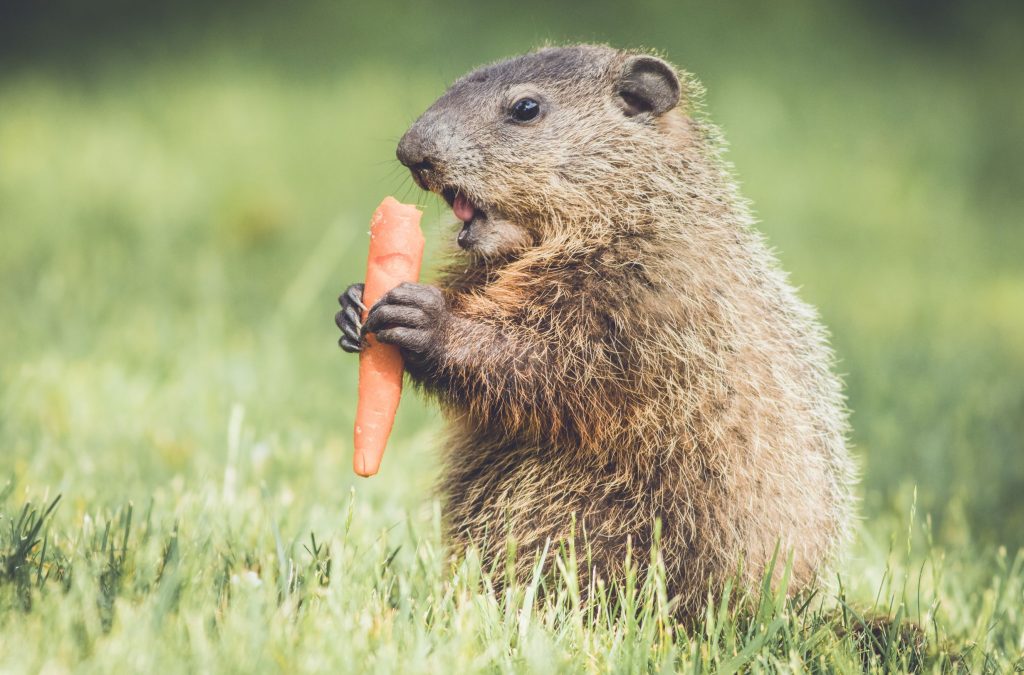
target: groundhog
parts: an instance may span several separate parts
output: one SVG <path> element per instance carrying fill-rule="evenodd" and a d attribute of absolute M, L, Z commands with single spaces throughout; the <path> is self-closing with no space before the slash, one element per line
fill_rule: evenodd
<path fill-rule="evenodd" d="M 800 301 L 759 232 L 722 156 L 720 134 L 703 116 L 699 83 L 656 56 L 602 46 L 581 45 L 543 49 L 477 69 L 454 83 L 403 135 L 396 154 L 420 187 L 443 196 L 462 224 L 453 258 L 436 285 L 402 284 L 382 298 L 360 326 L 361 285 L 352 285 L 340 298 L 341 347 L 358 352 L 366 332 L 401 348 L 410 378 L 439 401 L 450 423 L 441 487 L 446 534 L 456 554 L 474 544 L 486 563 L 504 564 L 510 538 L 518 551 L 517 571 L 526 576 L 540 551 L 572 539 L 587 576 L 582 585 L 621 578 L 628 547 L 641 570 L 648 562 L 657 521 L 667 586 L 683 615 L 695 616 L 730 577 L 743 589 L 756 590 L 778 546 L 780 569 L 792 559 L 790 593 L 814 587 L 847 538 L 853 511 L 853 466 L 845 444 L 847 416 L 825 331 L 812 308 Z"/>

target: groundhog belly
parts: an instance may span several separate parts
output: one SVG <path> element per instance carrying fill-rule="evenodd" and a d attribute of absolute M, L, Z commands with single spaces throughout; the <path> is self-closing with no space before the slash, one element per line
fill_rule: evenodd
<path fill-rule="evenodd" d="M 655 537 L 666 571 L 667 591 L 686 615 L 700 610 L 709 590 L 716 593 L 737 569 L 744 569 L 740 583 L 756 589 L 778 546 L 782 552 L 776 578 L 792 554 L 791 592 L 797 592 L 813 582 L 839 535 L 826 460 L 815 452 L 785 453 L 767 445 L 725 470 L 716 470 L 701 453 L 680 448 L 666 449 L 666 460 L 643 472 L 602 457 L 590 462 L 565 448 L 504 441 L 456 423 L 449 434 L 443 483 L 445 525 L 449 544 L 457 555 L 468 546 L 476 547 L 487 565 L 506 560 L 511 540 L 517 552 L 516 567 L 520 579 L 530 579 L 536 559 L 549 541 L 553 552 L 563 542 L 574 542 L 585 587 L 592 576 L 606 582 L 621 579 L 627 555 L 642 573 L 649 561 Z"/>
<path fill-rule="evenodd" d="M 625 560 L 628 540 L 644 560 L 650 547 L 652 518 L 657 512 L 650 498 L 655 493 L 641 489 L 616 471 L 616 467 L 565 461 L 558 448 L 495 442 L 486 436 L 459 429 L 452 433 L 443 485 L 446 502 L 445 517 L 449 541 L 457 551 L 469 545 L 477 546 L 488 560 L 504 559 L 509 540 L 513 541 L 518 552 L 517 567 L 525 578 L 548 540 L 555 549 L 561 541 L 573 541 L 581 554 L 589 546 L 598 573 L 606 579 L 617 574 Z"/>

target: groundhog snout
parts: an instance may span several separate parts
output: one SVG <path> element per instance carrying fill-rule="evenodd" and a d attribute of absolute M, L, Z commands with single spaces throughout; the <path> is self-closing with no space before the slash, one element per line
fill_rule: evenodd
<path fill-rule="evenodd" d="M 426 184 L 427 174 L 435 169 L 436 157 L 435 149 L 413 126 L 401 139 L 398 145 L 396 154 L 399 161 L 410 170 L 415 181 L 424 189 L 429 189 Z"/>
<path fill-rule="evenodd" d="M 443 186 L 446 163 L 439 145 L 434 139 L 435 135 L 424 130 L 421 125 L 416 123 L 402 137 L 397 147 L 396 156 L 401 163 L 408 168 L 417 184 L 424 190 L 438 189 Z"/>

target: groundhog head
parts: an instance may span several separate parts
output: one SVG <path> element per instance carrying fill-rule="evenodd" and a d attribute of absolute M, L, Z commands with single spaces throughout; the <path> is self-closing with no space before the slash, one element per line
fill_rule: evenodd
<path fill-rule="evenodd" d="M 577 242 L 582 229 L 595 234 L 637 226 L 649 213 L 649 204 L 658 201 L 665 168 L 679 153 L 676 125 L 668 122 L 669 117 L 683 118 L 676 110 L 682 91 L 677 71 L 657 57 L 599 46 L 582 45 L 545 49 L 480 68 L 455 82 L 409 129 L 398 144 L 397 155 L 421 188 L 442 195 L 463 225 L 456 241 L 463 249 L 483 259 L 511 255 L 555 237 Z"/>

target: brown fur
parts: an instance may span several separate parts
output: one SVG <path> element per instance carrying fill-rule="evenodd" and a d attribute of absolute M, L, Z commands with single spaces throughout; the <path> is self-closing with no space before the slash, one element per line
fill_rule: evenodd
<path fill-rule="evenodd" d="M 518 543 L 520 573 L 525 574 L 546 542 L 568 538 L 575 518 L 578 547 L 588 546 L 597 574 L 614 578 L 622 569 L 628 540 L 642 565 L 658 518 L 670 594 L 678 596 L 684 614 L 699 611 L 708 591 L 717 591 L 742 562 L 741 584 L 757 584 L 778 543 L 793 557 L 792 592 L 812 587 L 846 539 L 852 512 L 853 467 L 845 445 L 846 415 L 825 332 L 812 309 L 799 299 L 759 234 L 721 156 L 718 132 L 699 114 L 700 87 L 684 75 L 680 105 L 663 115 L 623 116 L 614 88 L 631 54 L 598 45 L 544 50 L 475 72 L 457 83 L 417 124 L 443 126 L 448 152 L 431 188 L 455 185 L 487 209 L 491 220 L 514 224 L 529 242 L 499 256 L 459 257 L 439 280 L 450 313 L 434 362 L 410 369 L 414 378 L 440 401 L 451 422 L 442 483 L 446 529 L 455 551 L 477 544 L 488 561 L 502 560 L 509 535 Z M 536 91 L 548 97 L 550 116 L 534 127 L 512 130 L 488 123 L 489 102 L 506 91 Z"/>

